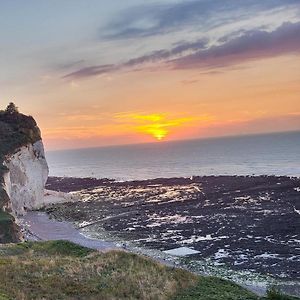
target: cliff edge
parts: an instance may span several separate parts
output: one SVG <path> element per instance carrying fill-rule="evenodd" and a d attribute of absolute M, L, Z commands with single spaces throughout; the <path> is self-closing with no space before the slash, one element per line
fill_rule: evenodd
<path fill-rule="evenodd" d="M 5 110 L 0 110 L 0 243 L 14 242 L 20 240 L 20 235 L 16 223 L 16 219 L 19 215 L 23 215 L 27 209 L 34 209 L 42 206 L 44 199 L 44 188 L 48 175 L 48 166 L 45 157 L 41 134 L 36 122 L 33 117 L 24 115 L 19 112 L 13 103 L 10 103 Z"/>

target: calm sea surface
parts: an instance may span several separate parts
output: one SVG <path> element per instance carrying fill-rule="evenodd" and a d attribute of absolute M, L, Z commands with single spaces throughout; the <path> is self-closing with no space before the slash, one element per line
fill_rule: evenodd
<path fill-rule="evenodd" d="M 161 177 L 187 177 L 195 175 L 277 175 L 300 176 L 300 131 L 290 133 L 284 133 L 250 136 L 232 137 L 174 142 L 165 142 L 159 143 L 84 149 L 76 150 L 52 151 L 46 153 L 51 176 L 91 177 L 102 178 L 110 178 L 122 180 L 147 179 Z"/>

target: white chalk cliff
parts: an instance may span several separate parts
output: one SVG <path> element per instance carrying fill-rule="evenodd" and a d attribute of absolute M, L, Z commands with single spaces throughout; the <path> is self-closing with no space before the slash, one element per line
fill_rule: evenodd
<path fill-rule="evenodd" d="M 11 102 L 4 111 L 0 109 L 0 212 L 1 216 L 0 221 L 0 243 L 5 243 L 16 242 L 22 240 L 22 216 L 29 210 L 35 210 L 59 202 L 67 202 L 76 200 L 75 195 L 45 190 L 45 186 L 48 176 L 49 170 L 45 156 L 41 133 L 36 122 L 33 117 L 19 113 L 17 107 Z"/>
<path fill-rule="evenodd" d="M 8 172 L 4 176 L 4 188 L 10 199 L 9 205 L 13 215 L 17 216 L 22 215 L 28 210 L 37 209 L 45 205 L 44 194 L 45 193 L 44 189 L 47 179 L 49 170 L 45 156 L 43 144 L 41 139 L 33 144 L 30 143 L 22 147 L 17 152 L 5 158 L 4 165 L 8 168 Z"/>
<path fill-rule="evenodd" d="M 7 205 L 6 210 L 10 211 L 15 217 L 24 215 L 27 210 L 33 210 L 42 208 L 55 203 L 69 202 L 78 200 L 77 196 L 71 193 L 58 192 L 44 189 L 48 176 L 49 170 L 44 151 L 42 140 L 40 140 L 32 144 L 30 143 L 22 147 L 15 153 L 7 157 L 3 164 L 8 168 L 8 172 L 4 174 L 4 188 L 10 200 Z"/>

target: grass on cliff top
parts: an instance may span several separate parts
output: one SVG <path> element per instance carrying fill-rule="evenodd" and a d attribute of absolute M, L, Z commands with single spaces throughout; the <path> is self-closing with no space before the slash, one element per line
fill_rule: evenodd
<path fill-rule="evenodd" d="M 64 241 L 53 241 L 49 242 L 34 242 L 12 245 L 0 246 L 0 300 L 15 299 L 73 299 L 149 299 L 158 300 L 163 299 L 228 300 L 258 300 L 256 296 L 231 282 L 212 277 L 200 277 L 183 270 L 170 268 L 157 263 L 150 259 L 121 251 L 113 251 L 101 253 Z M 268 298 L 275 300 L 290 298 Z"/>

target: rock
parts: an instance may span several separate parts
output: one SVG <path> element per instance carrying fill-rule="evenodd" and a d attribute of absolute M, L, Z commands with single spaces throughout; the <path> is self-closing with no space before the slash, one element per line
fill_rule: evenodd
<path fill-rule="evenodd" d="M 18 217 L 25 214 L 27 210 L 37 209 L 42 207 L 54 200 L 58 201 L 57 197 L 45 197 L 45 186 L 48 176 L 48 166 L 45 157 L 44 149 L 40 130 L 36 122 L 33 117 L 19 113 L 15 105 L 11 103 L 6 110 L 0 110 L 0 243 L 15 242 L 22 239 L 21 231 L 18 225 Z M 69 197 L 65 196 L 64 201 Z M 63 201 L 60 196 L 59 201 Z"/>
<path fill-rule="evenodd" d="M 49 169 L 45 157 L 43 144 L 41 139 L 33 144 L 28 144 L 22 147 L 15 153 L 7 157 L 4 162 L 4 166 L 8 167 L 8 172 L 4 176 L 4 187 L 10 199 L 11 211 L 14 216 L 23 215 L 28 210 L 37 209 L 44 205 L 44 189 L 48 176 Z"/>

